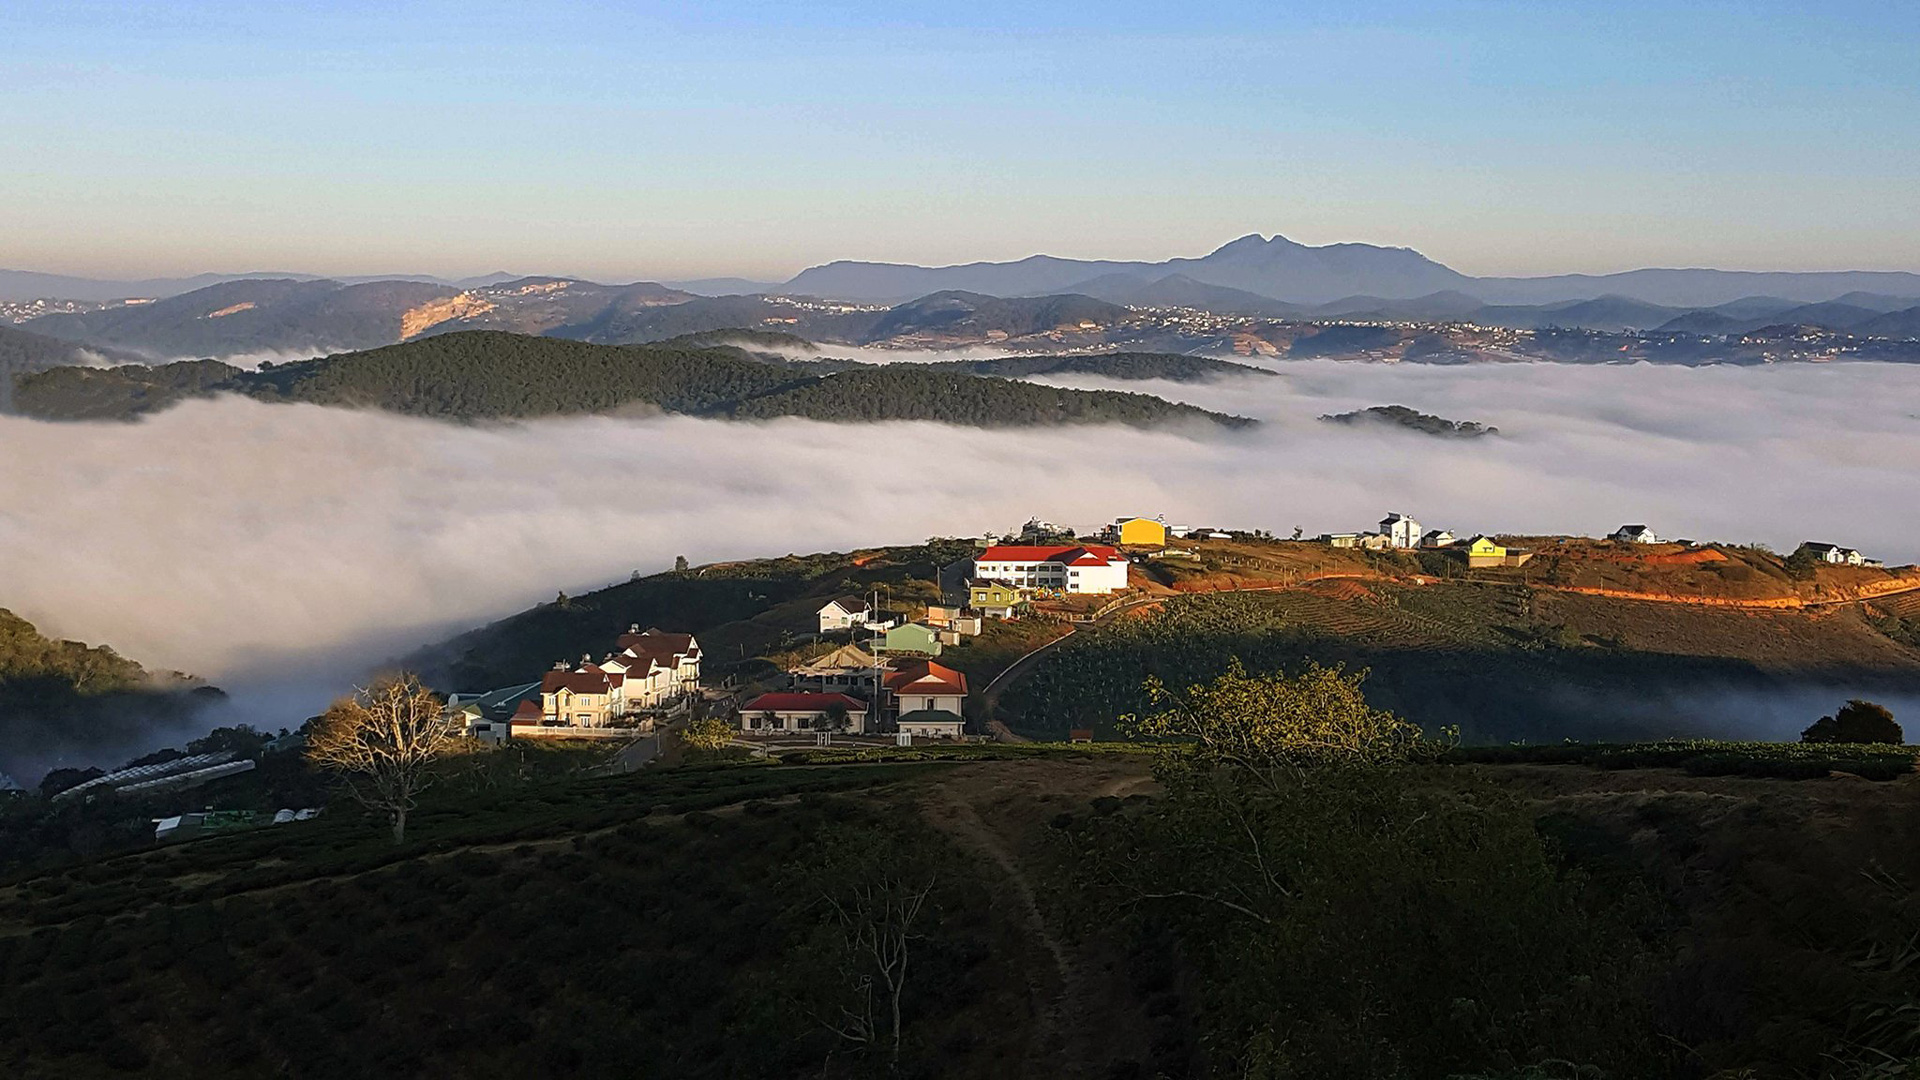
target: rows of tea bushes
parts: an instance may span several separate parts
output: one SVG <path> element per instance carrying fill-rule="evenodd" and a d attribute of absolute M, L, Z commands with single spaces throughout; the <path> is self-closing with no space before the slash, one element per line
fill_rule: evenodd
<path fill-rule="evenodd" d="M 1576 764 L 1608 769 L 1678 768 L 1697 776 L 1737 776 L 1784 779 L 1814 779 L 1836 771 L 1883 782 L 1914 772 L 1920 748 L 1882 744 L 1808 744 L 1691 739 L 1635 743 L 1575 743 L 1460 747 L 1450 753 L 1449 760 L 1477 763 Z"/>

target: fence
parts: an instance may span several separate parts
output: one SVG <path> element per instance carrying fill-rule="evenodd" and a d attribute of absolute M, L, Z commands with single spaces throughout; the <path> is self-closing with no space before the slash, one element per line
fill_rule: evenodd
<path fill-rule="evenodd" d="M 510 735 L 515 738 L 616 739 L 630 739 L 651 733 L 651 725 L 645 728 L 568 726 L 525 724 L 514 724 Z"/>

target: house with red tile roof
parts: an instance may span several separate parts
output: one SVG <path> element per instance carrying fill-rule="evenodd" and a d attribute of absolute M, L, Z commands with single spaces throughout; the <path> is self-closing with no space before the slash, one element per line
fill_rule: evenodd
<path fill-rule="evenodd" d="M 858 734 L 868 732 L 869 707 L 867 703 L 845 694 L 808 692 L 777 692 L 762 694 L 748 702 L 741 710 L 742 731 L 759 734 L 820 730 L 844 717 L 846 725 L 842 730 Z"/>
<path fill-rule="evenodd" d="M 1063 593 L 1104 594 L 1127 589 L 1128 560 L 1113 547 L 1104 545 L 992 545 L 974 560 L 974 578 L 1005 583 L 1016 587 Z"/>
<path fill-rule="evenodd" d="M 918 661 L 900 665 L 886 677 L 885 683 L 895 715 L 895 730 L 916 737 L 958 738 L 965 733 L 964 709 L 968 690 L 964 673 L 931 661 Z"/>
<path fill-rule="evenodd" d="M 922 660 L 900 664 L 884 678 L 884 682 L 894 708 L 901 714 L 919 711 L 938 711 L 950 713 L 957 718 L 963 716 L 968 689 L 966 677 L 963 673 L 935 662 Z"/>

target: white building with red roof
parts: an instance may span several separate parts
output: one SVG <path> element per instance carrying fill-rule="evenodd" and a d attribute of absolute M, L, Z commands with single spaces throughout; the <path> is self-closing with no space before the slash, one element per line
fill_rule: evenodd
<path fill-rule="evenodd" d="M 964 673 L 932 661 L 919 660 L 900 664 L 885 676 L 884 683 L 899 714 L 920 711 L 944 711 L 961 718 L 968 692 L 967 681 Z"/>
<path fill-rule="evenodd" d="M 808 692 L 775 692 L 762 694 L 748 702 L 741 710 L 741 726 L 744 731 L 765 734 L 824 729 L 825 722 L 844 716 L 847 731 L 858 734 L 868 732 L 868 703 L 845 694 Z"/>
<path fill-rule="evenodd" d="M 995 545 L 987 548 L 974 562 L 974 578 L 1002 582 L 1018 587 L 1065 593 L 1102 594 L 1123 590 L 1127 587 L 1128 560 L 1113 547 L 1102 545 Z"/>

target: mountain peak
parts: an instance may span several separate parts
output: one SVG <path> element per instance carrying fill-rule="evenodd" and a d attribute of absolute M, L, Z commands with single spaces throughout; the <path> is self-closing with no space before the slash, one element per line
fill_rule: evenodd
<path fill-rule="evenodd" d="M 1226 255 L 1241 255 L 1262 253 L 1271 248 L 1292 248 L 1301 246 L 1276 233 L 1270 238 L 1258 233 L 1251 233 L 1220 246 L 1208 258 Z"/>

